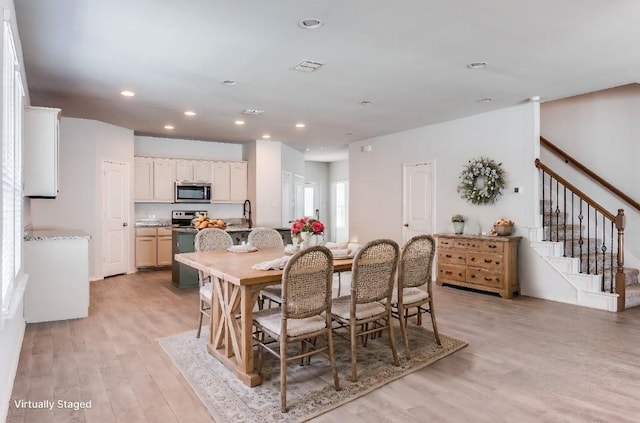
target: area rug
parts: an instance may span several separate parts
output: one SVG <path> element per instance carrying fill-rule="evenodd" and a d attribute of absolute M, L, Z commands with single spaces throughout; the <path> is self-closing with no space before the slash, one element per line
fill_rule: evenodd
<path fill-rule="evenodd" d="M 262 371 L 263 383 L 259 386 L 251 388 L 243 384 L 223 365 L 208 353 L 206 348 L 208 328 L 202 328 L 203 338 L 197 339 L 193 331 L 158 339 L 159 343 L 208 409 L 217 423 L 292 422 L 303 422 L 327 412 L 368 393 L 386 384 L 433 363 L 465 347 L 466 342 L 440 334 L 442 345 L 438 346 L 431 331 L 409 324 L 409 335 L 412 358 L 407 361 L 398 328 L 397 323 L 395 328 L 400 367 L 394 366 L 386 332 L 381 338 L 369 340 L 366 347 L 358 346 L 358 382 L 350 382 L 351 368 L 348 340 L 334 335 L 334 340 L 341 391 L 334 391 L 331 369 L 328 360 L 319 355 L 313 356 L 310 365 L 301 366 L 296 362 L 289 362 L 287 380 L 287 413 L 280 413 L 280 379 L 278 358 L 265 353 Z"/>

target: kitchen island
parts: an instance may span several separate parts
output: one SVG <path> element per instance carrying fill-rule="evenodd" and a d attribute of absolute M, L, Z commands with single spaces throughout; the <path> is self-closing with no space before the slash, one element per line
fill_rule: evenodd
<path fill-rule="evenodd" d="M 190 253 L 195 251 L 194 240 L 198 230 L 192 227 L 174 227 L 172 230 L 172 281 L 174 285 L 179 288 L 185 288 L 198 286 L 198 274 L 193 268 L 180 263 L 175 260 L 175 254 Z M 239 245 L 247 241 L 248 236 L 252 229 L 246 226 L 227 226 L 226 230 L 232 238 L 235 245 Z M 292 243 L 291 237 L 290 228 L 275 228 L 281 235 L 285 245 Z"/>

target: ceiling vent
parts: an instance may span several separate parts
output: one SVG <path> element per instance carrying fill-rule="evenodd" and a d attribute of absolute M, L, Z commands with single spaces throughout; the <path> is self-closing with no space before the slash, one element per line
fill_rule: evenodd
<path fill-rule="evenodd" d="M 305 72 L 311 72 L 315 71 L 324 65 L 324 63 L 316 61 L 308 60 L 304 60 L 298 64 L 293 67 L 293 71 L 294 70 Z"/>
<path fill-rule="evenodd" d="M 259 115 L 265 112 L 263 110 L 253 109 L 244 109 L 246 110 L 242 111 L 242 114 L 251 115 Z"/>

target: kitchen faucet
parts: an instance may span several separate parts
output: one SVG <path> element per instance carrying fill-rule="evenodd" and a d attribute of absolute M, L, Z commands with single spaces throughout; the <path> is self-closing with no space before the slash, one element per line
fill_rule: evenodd
<path fill-rule="evenodd" d="M 252 229 L 252 218 L 251 203 L 249 199 L 246 199 L 243 205 L 243 216 L 248 222 L 248 227 Z"/>

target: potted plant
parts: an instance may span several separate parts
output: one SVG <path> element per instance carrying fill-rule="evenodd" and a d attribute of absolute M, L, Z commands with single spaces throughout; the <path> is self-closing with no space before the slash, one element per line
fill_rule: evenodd
<path fill-rule="evenodd" d="M 451 221 L 453 225 L 455 235 L 456 234 L 462 234 L 464 230 L 465 217 L 464 216 L 459 214 L 456 214 L 452 216 Z"/>

